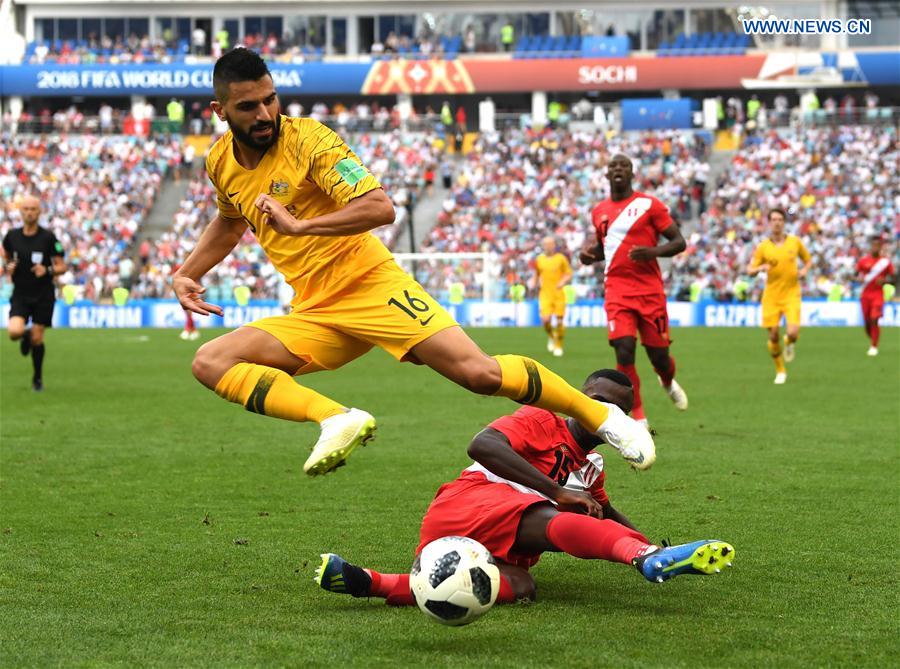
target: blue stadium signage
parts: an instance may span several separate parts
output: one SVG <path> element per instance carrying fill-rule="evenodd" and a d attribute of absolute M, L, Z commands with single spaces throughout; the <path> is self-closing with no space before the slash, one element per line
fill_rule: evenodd
<path fill-rule="evenodd" d="M 9 66 L 0 67 L 0 96 L 75 96 L 186 95 L 209 96 L 212 92 L 212 65 L 205 64 L 190 64 L 60 65 L 56 64 Z M 320 63 L 290 64 L 272 63 L 270 67 L 277 89 L 284 94 L 358 93 L 371 65 L 364 63 L 348 63 L 328 64 Z"/>

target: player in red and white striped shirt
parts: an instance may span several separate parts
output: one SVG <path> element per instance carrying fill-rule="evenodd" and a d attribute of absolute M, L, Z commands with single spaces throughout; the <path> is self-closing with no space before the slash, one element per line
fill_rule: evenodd
<path fill-rule="evenodd" d="M 857 264 L 857 271 L 861 278 L 863 286 L 861 296 L 861 304 L 866 332 L 872 342 L 867 354 L 872 357 L 878 355 L 878 346 L 880 334 L 879 320 L 883 314 L 884 297 L 883 286 L 894 278 L 895 270 L 889 259 L 882 256 L 884 246 L 882 238 L 875 238 L 872 242 L 870 255 L 862 257 Z"/>
<path fill-rule="evenodd" d="M 665 205 L 653 196 L 632 190 L 633 163 L 626 155 L 616 154 L 607 166 L 607 177 L 610 183 L 611 197 L 599 203 L 592 211 L 592 223 L 596 231 L 597 244 L 582 251 L 580 258 L 585 265 L 605 260 L 605 309 L 607 313 L 609 342 L 616 352 L 617 368 L 631 379 L 634 390 L 634 406 L 631 416 L 647 425 L 640 394 L 640 382 L 635 365 L 636 336 L 639 332 L 641 341 L 664 389 L 679 410 L 687 410 L 688 404 L 686 393 L 675 380 L 675 362 L 669 352 L 670 339 L 665 293 L 661 274 L 656 258 L 674 256 L 686 249 L 686 242 Z M 660 235 L 666 239 L 665 243 L 658 245 Z"/>

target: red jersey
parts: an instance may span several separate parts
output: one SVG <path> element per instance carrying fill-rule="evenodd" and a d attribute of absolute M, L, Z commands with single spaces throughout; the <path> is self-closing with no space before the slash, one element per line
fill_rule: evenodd
<path fill-rule="evenodd" d="M 883 293 L 882 285 L 884 280 L 894 275 L 895 270 L 889 259 L 881 257 L 865 256 L 858 261 L 857 268 L 858 273 L 863 275 L 863 282 L 862 296 L 869 298 L 880 297 Z"/>
<path fill-rule="evenodd" d="M 578 444 L 567 428 L 565 420 L 550 411 L 525 405 L 512 414 L 495 420 L 489 426 L 505 435 L 515 451 L 537 469 L 560 484 L 571 489 L 587 491 L 603 506 L 609 501 L 604 488 L 605 476 L 602 456 L 592 451 L 585 452 Z M 477 462 L 464 471 L 461 478 L 472 476 L 483 476 L 492 482 L 503 483 L 521 492 L 540 495 L 537 491 L 498 476 Z"/>
<path fill-rule="evenodd" d="M 661 232 L 673 224 L 668 208 L 657 198 L 641 192 L 634 192 L 631 197 L 618 201 L 607 199 L 599 203 L 592 211 L 592 223 L 595 229 L 598 241 L 603 247 L 605 259 L 606 294 L 608 298 L 658 294 L 665 294 L 661 274 L 657 261 L 635 262 L 627 256 L 634 246 L 656 246 Z"/>

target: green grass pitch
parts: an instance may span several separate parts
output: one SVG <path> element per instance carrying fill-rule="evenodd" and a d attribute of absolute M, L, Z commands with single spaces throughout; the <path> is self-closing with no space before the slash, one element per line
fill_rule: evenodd
<path fill-rule="evenodd" d="M 680 415 L 657 386 L 644 356 L 639 361 L 648 413 L 657 431 L 658 462 L 649 473 L 633 473 L 612 451 L 606 451 L 609 496 L 652 539 L 722 538 L 735 544 L 735 567 L 718 577 L 683 577 L 661 585 L 648 584 L 630 567 L 548 554 L 535 569 L 539 603 L 498 607 L 468 628 L 445 628 L 415 610 L 321 592 L 311 580 L 321 552 L 336 551 L 353 561 L 385 571 L 408 570 L 417 541 L 418 522 L 439 484 L 453 478 L 466 464 L 468 439 L 490 420 L 516 407 L 504 399 L 473 397 L 424 368 L 398 364 L 378 350 L 336 372 L 307 376 L 303 382 L 350 405 L 366 408 L 379 419 L 378 439 L 335 474 L 311 481 L 301 469 L 317 428 L 252 415 L 218 398 L 190 378 L 190 360 L 198 342 L 181 342 L 174 331 L 50 331 L 43 394 L 30 392 L 30 365 L 10 342 L 0 342 L 0 438 L 0 666 L 208 667 L 887 667 L 900 651 L 898 616 L 900 338 L 897 330 L 885 330 L 881 356 L 868 359 L 862 329 L 804 329 L 787 385 L 778 388 L 760 329 L 682 329 L 674 331 L 678 377 L 690 396 L 691 410 Z M 614 363 L 603 330 L 570 330 L 566 357 L 551 358 L 540 330 L 497 329 L 471 333 L 487 351 L 531 354 L 577 385 L 590 370 Z"/>

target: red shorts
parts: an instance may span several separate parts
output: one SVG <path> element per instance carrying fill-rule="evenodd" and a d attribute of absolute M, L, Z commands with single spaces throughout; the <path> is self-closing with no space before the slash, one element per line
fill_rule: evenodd
<path fill-rule="evenodd" d="M 635 337 L 639 331 L 642 345 L 657 348 L 664 348 L 670 346 L 669 325 L 666 304 L 666 298 L 664 294 L 608 298 L 605 304 L 608 322 L 608 337 L 610 341 L 624 337 Z"/>
<path fill-rule="evenodd" d="M 457 479 L 444 485 L 440 488 L 425 515 L 420 530 L 420 542 L 417 554 L 430 542 L 445 536 L 464 536 L 476 540 L 485 546 L 496 559 L 527 569 L 538 562 L 540 556 L 515 554 L 512 550 L 523 513 L 532 505 L 549 502 L 542 496 L 520 492 L 503 483 L 490 482 L 481 473 L 465 472 Z"/>
<path fill-rule="evenodd" d="M 863 294 L 861 297 L 861 306 L 864 319 L 868 321 L 880 319 L 883 314 L 884 298 L 880 290 L 878 295 L 869 295 Z"/>

